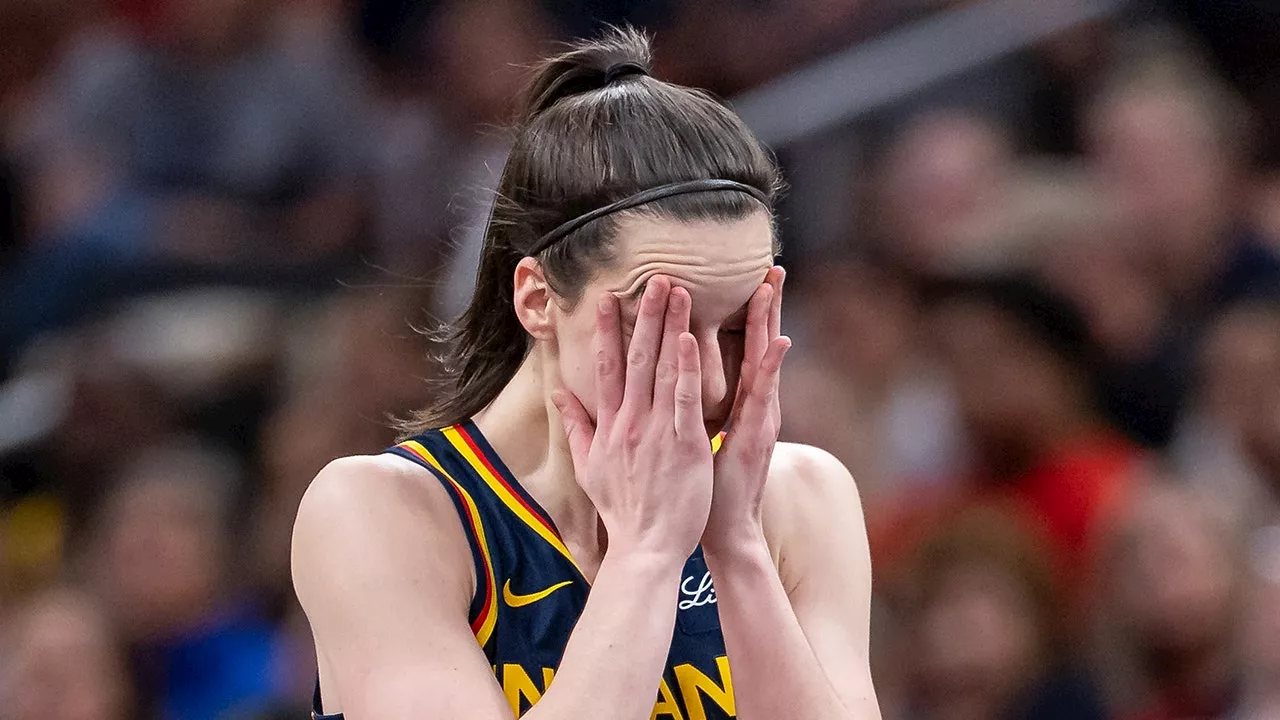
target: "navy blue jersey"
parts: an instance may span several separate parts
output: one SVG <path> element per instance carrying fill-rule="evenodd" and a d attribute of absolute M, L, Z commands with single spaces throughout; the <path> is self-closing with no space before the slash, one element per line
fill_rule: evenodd
<path fill-rule="evenodd" d="M 478 585 L 469 612 L 470 625 L 517 717 L 528 711 L 552 682 L 570 635 L 584 608 L 590 587 L 547 514 L 521 486 L 472 422 L 430 431 L 387 450 L 427 468 L 445 486 L 461 519 L 471 548 Z M 651 720 L 719 720 L 736 717 L 732 682 L 716 605 L 716 594 L 700 547 L 685 563 L 680 589 L 676 625 Z M 341 716 L 320 716 L 317 692 L 316 719 L 338 720 Z"/>

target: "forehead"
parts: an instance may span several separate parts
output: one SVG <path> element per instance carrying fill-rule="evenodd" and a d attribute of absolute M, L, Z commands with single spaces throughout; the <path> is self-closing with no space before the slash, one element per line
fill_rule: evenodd
<path fill-rule="evenodd" d="M 695 310 L 701 305 L 725 303 L 737 306 L 745 303 L 773 264 L 774 252 L 773 228 L 768 215 L 762 211 L 738 220 L 687 222 L 636 214 L 622 216 L 618 221 L 616 262 L 598 274 L 591 284 L 594 290 L 615 293 L 625 298 L 636 297 L 649 279 L 657 275 L 669 276 L 674 285 L 687 288 L 694 300 Z"/>

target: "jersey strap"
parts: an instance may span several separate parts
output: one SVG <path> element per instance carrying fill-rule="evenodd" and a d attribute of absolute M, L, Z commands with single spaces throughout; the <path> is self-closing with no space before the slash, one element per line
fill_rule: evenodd
<path fill-rule="evenodd" d="M 475 564 L 477 587 L 471 610 L 471 628 L 481 647 L 486 647 L 496 625 L 498 608 L 496 583 L 493 559 L 483 520 L 474 499 L 467 489 L 452 476 L 425 445 L 415 440 L 409 440 L 394 447 L 389 451 L 425 467 L 433 473 L 446 487 L 464 526 Z"/>
<path fill-rule="evenodd" d="M 441 433 L 495 495 L 516 517 L 550 545 L 581 573 L 581 569 L 564 543 L 558 531 L 545 513 L 531 497 L 508 474 L 493 450 L 471 422 L 443 429 Z"/>

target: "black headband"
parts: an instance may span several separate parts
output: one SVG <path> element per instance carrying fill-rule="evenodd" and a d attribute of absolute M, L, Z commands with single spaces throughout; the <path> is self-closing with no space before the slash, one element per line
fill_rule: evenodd
<path fill-rule="evenodd" d="M 576 230 L 599 218 L 672 196 L 694 193 L 720 191 L 735 191 L 748 194 L 767 207 L 771 204 L 768 195 L 759 189 L 746 184 L 724 179 L 702 179 L 698 180 L 676 182 L 645 190 L 610 204 L 588 212 L 564 223 L 541 237 L 526 254 L 530 256 L 535 256 Z"/>

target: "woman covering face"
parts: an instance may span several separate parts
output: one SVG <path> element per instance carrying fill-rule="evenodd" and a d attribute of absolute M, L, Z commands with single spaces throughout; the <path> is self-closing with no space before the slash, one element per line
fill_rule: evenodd
<path fill-rule="evenodd" d="M 857 489 L 845 468 L 822 450 L 779 443 L 778 375 L 790 342 L 779 329 L 784 271 L 777 266 L 773 207 L 781 180 L 775 163 L 736 115 L 704 94 L 652 78 L 647 39 L 634 31 L 614 31 L 542 63 L 529 87 L 486 236 L 474 298 L 452 333 L 450 392 L 419 416 L 400 444 L 377 456 L 339 459 L 319 474 L 302 501 L 293 536 L 293 577 L 316 640 L 320 672 L 315 713 L 355 720 L 534 718 L 821 720 L 880 718 L 868 670 L 869 560 Z"/>

